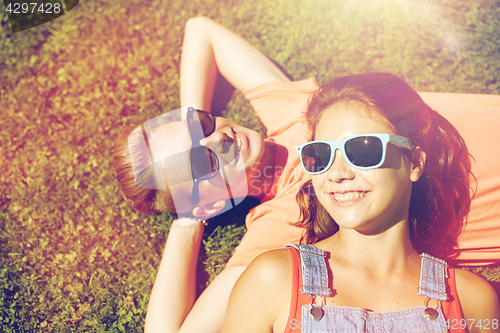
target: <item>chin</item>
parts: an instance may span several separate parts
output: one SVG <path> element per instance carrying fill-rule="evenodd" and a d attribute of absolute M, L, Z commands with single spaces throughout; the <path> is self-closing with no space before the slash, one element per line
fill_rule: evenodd
<path fill-rule="evenodd" d="M 359 216 L 359 211 L 357 214 L 355 211 L 350 214 L 339 214 L 337 210 L 337 212 L 330 210 L 329 213 L 335 221 L 339 226 L 339 228 L 346 229 L 365 229 L 369 226 L 370 221 Z"/>
<path fill-rule="evenodd" d="M 337 222 L 337 220 L 335 220 L 339 226 L 339 229 L 355 230 L 362 229 L 364 224 L 362 222 L 356 221 L 343 221 L 340 223 Z"/>

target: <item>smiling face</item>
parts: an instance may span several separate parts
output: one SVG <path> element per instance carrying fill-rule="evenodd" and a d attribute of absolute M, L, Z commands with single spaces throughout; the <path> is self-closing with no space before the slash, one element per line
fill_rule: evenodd
<path fill-rule="evenodd" d="M 340 228 L 355 229 L 361 233 L 370 234 L 380 233 L 400 221 L 407 220 L 412 186 L 412 182 L 418 180 L 420 174 L 408 160 L 404 150 L 392 144 L 388 144 L 385 162 L 380 168 L 367 170 L 360 170 L 348 164 L 340 150 L 335 151 L 335 160 L 329 169 L 323 173 L 312 176 L 312 182 L 319 201 L 333 218 Z M 361 103 L 351 102 L 336 104 L 325 111 L 316 127 L 314 140 L 336 141 L 363 134 L 372 133 L 378 133 L 397 134 L 389 123 L 375 111 L 369 110 Z"/>
<path fill-rule="evenodd" d="M 186 193 L 191 194 L 193 185 L 193 181 L 191 176 L 190 157 L 189 152 L 192 146 L 205 146 L 209 148 L 216 154 L 219 164 L 219 171 L 216 177 L 201 181 L 199 185 L 199 194 L 200 200 L 197 206 L 202 206 L 218 200 L 225 200 L 231 197 L 244 197 L 248 192 L 248 177 L 252 176 L 252 166 L 260 160 L 264 151 L 263 139 L 257 132 L 244 127 L 226 118 L 215 117 L 215 129 L 213 133 L 198 143 L 192 143 L 186 121 L 172 122 L 161 126 L 154 130 L 150 139 L 150 145 L 154 161 L 164 160 L 167 181 L 177 212 L 186 212 L 191 210 L 193 206 Z"/>

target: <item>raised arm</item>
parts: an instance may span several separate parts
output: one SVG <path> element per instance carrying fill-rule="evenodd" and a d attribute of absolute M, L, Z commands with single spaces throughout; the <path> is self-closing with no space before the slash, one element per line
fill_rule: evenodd
<path fill-rule="evenodd" d="M 284 73 L 269 59 L 244 39 L 213 21 L 205 17 L 190 18 L 186 25 L 181 60 L 181 72 L 180 87 L 181 106 L 195 105 L 199 109 L 210 111 L 213 93 L 218 72 L 225 77 L 227 81 L 241 92 L 268 82 L 281 81 L 289 81 Z"/>

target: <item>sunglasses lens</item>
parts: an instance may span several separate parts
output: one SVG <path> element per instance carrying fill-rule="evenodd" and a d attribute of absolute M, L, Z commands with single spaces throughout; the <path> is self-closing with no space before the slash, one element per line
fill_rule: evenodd
<path fill-rule="evenodd" d="M 383 146 L 381 141 L 379 138 L 371 136 L 362 137 L 354 138 L 350 140 L 345 143 L 345 150 L 347 157 L 355 166 L 362 167 L 371 167 L 379 164 L 382 159 L 383 151 Z"/>
<path fill-rule="evenodd" d="M 215 127 L 215 123 L 212 115 L 207 112 L 199 111 L 194 111 L 192 117 L 188 118 L 188 125 L 190 130 L 193 137 L 204 137 L 208 136 L 213 133 Z"/>
<path fill-rule="evenodd" d="M 331 154 L 331 150 L 330 145 L 320 142 L 314 142 L 316 143 L 311 143 L 303 147 L 301 154 L 304 168 L 309 172 L 313 173 L 317 173 L 323 171 L 327 167 L 330 160 Z"/>
<path fill-rule="evenodd" d="M 201 147 L 196 147 L 191 150 L 191 166 L 193 174 L 195 178 L 208 179 L 213 177 L 218 170 L 218 165 L 217 158 L 213 152 L 206 147 L 200 146 Z"/>

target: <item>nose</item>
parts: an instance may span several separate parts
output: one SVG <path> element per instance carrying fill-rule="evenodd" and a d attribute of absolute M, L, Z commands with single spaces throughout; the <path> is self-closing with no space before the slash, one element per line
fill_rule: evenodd
<path fill-rule="evenodd" d="M 233 139 L 226 134 L 220 131 L 216 130 L 209 136 L 205 138 L 200 140 L 200 144 L 207 147 L 211 149 L 217 153 L 223 154 L 227 153 L 229 148 L 233 143 Z"/>
<path fill-rule="evenodd" d="M 345 159 L 342 155 L 341 151 L 338 148 L 335 153 L 335 157 L 334 161 L 330 167 L 327 171 L 327 177 L 330 182 L 340 183 L 346 180 L 351 180 L 356 176 L 351 166 Z"/>

